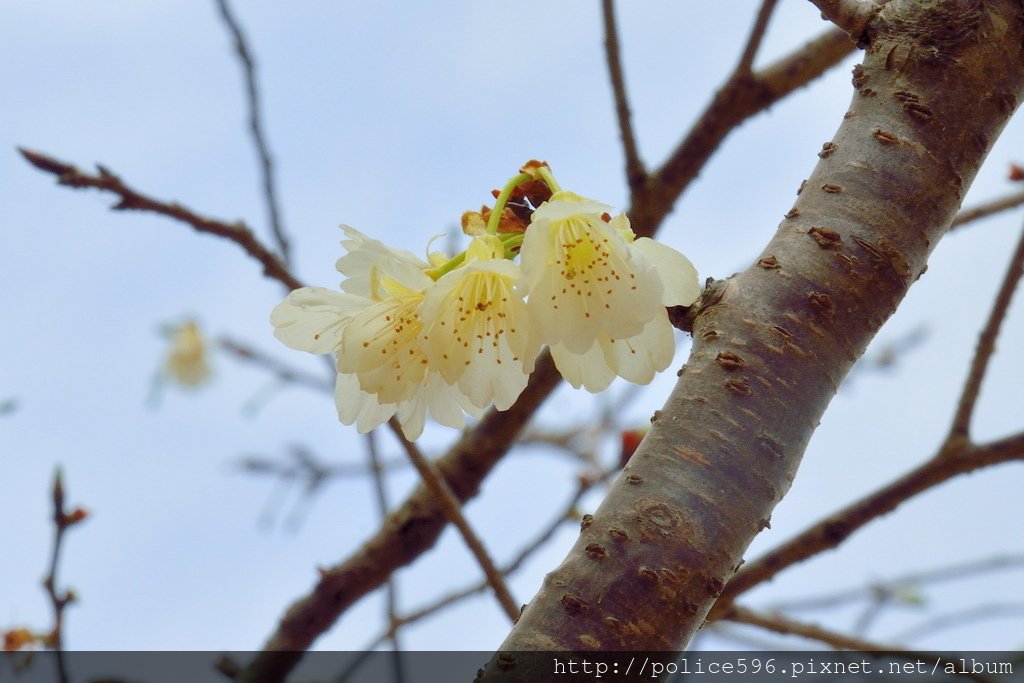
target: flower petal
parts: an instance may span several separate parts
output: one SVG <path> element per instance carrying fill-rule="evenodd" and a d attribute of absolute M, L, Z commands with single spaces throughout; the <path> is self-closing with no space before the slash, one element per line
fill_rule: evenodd
<path fill-rule="evenodd" d="M 398 407 L 394 404 L 380 404 L 375 396 L 362 390 L 356 375 L 338 372 L 335 389 L 335 400 L 339 418 L 342 423 L 348 425 L 355 424 L 359 433 L 366 433 L 387 421 L 396 411 Z"/>
<path fill-rule="evenodd" d="M 475 407 L 486 408 L 492 401 L 500 411 L 510 407 L 524 388 L 540 347 L 539 338 L 534 334 L 531 312 L 514 287 L 520 273 L 515 265 L 504 258 L 472 262 L 445 275 L 429 290 L 424 299 L 422 314 L 424 323 L 422 341 L 430 367 L 437 369 L 447 383 L 457 385 Z"/>
<path fill-rule="evenodd" d="M 556 366 L 564 379 L 578 390 L 581 386 L 591 393 L 600 392 L 607 388 L 615 378 L 617 374 L 610 368 L 600 344 L 596 343 L 584 353 L 580 354 L 570 352 L 562 343 L 551 345 L 550 350 Z"/>
<path fill-rule="evenodd" d="M 354 314 L 371 302 L 363 298 L 322 288 L 305 287 L 293 291 L 273 309 L 270 319 L 276 337 L 291 348 L 317 354 L 333 353 L 340 344 L 342 333 Z"/>
<path fill-rule="evenodd" d="M 588 199 L 574 193 L 562 190 L 556 193 L 547 201 L 541 204 L 534 213 L 532 219 L 533 221 L 544 220 L 556 221 L 566 219 L 581 214 L 591 214 L 598 217 L 605 213 L 611 213 L 612 207 L 592 199 Z"/>
<path fill-rule="evenodd" d="M 697 270 L 683 254 L 667 246 L 648 238 L 639 238 L 633 242 L 633 247 L 652 263 L 664 286 L 662 302 L 663 306 L 688 306 L 694 303 L 700 295 L 701 291 Z"/>
<path fill-rule="evenodd" d="M 342 225 L 342 229 L 349 239 L 342 241 L 342 245 L 348 250 L 347 254 L 338 259 L 336 267 L 346 278 L 342 284 L 342 289 L 350 293 L 369 298 L 379 299 L 375 294 L 380 275 L 386 274 L 413 290 L 421 291 L 430 285 L 430 279 L 422 272 L 431 266 L 406 250 L 392 249 L 376 239 L 372 239 L 351 227 Z"/>
<path fill-rule="evenodd" d="M 630 337 L 640 333 L 645 323 L 661 312 L 662 284 L 653 267 L 639 252 L 635 252 L 617 229 L 595 216 L 580 215 L 557 221 L 537 220 L 527 229 L 521 249 L 524 287 L 528 293 L 530 306 L 538 317 L 548 344 L 564 343 L 572 353 L 585 353 L 603 332 L 613 338 Z"/>
<path fill-rule="evenodd" d="M 647 323 L 640 335 L 625 339 L 602 338 L 599 342 L 605 360 L 611 372 L 631 382 L 639 384 L 649 384 L 657 372 L 664 370 L 671 364 L 675 351 L 675 342 L 673 330 L 666 313 Z"/>
<path fill-rule="evenodd" d="M 427 362 L 418 339 L 422 325 L 418 310 L 423 295 L 416 295 L 389 298 L 371 304 L 353 316 L 342 337 L 338 362 L 339 371 L 358 374 L 361 389 L 375 395 L 381 403 L 397 403 L 409 399 L 418 391 L 427 369 Z"/>

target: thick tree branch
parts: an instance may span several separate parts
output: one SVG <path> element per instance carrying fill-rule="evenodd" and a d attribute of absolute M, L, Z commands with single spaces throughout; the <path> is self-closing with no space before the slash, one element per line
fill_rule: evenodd
<path fill-rule="evenodd" d="M 1018 1 L 998 0 L 981 4 L 909 1 L 887 5 L 872 24 L 872 41 L 853 78 L 857 93 L 835 137 L 824 146 L 797 202 L 755 263 L 704 298 L 694 318 L 694 348 L 664 409 L 655 414 L 651 430 L 560 567 L 552 571 L 483 675 L 485 681 L 521 680 L 542 675 L 531 661 L 515 658 L 514 651 L 595 649 L 678 650 L 688 642 L 736 571 L 744 553 L 790 485 L 815 427 L 850 368 L 926 266 L 927 257 L 944 233 L 988 151 L 1024 93 L 1024 26 Z M 984 449 L 977 449 L 971 460 L 984 460 Z"/>
<path fill-rule="evenodd" d="M 646 182 L 646 171 L 640 158 L 631 121 L 631 117 L 621 59 L 621 52 L 618 39 L 613 0 L 602 0 L 602 9 L 605 33 L 605 51 L 625 158 L 627 183 L 632 191 Z"/>
<path fill-rule="evenodd" d="M 575 518 L 576 507 L 584 494 L 597 483 L 606 480 L 609 473 L 605 472 L 599 478 L 582 481 L 570 500 L 550 522 L 508 562 L 501 569 L 502 574 L 507 577 L 516 572 L 524 562 L 551 539 L 559 528 Z M 487 590 L 489 584 L 484 580 L 477 583 L 444 595 L 423 606 L 395 619 L 387 630 L 368 643 L 364 650 L 373 650 L 386 640 L 390 634 L 403 627 L 428 617 L 471 596 Z"/>
<path fill-rule="evenodd" d="M 285 232 L 281 218 L 274 176 L 274 166 L 263 128 L 262 117 L 256 74 L 256 65 L 244 34 L 229 5 L 228 0 L 216 0 L 220 14 L 233 39 L 236 53 L 242 66 L 246 89 L 249 126 L 254 146 L 260 162 L 261 179 L 264 198 L 272 232 L 279 249 L 282 260 L 286 265 L 290 264 L 290 244 Z"/>
<path fill-rule="evenodd" d="M 907 500 L 958 475 L 1003 462 L 1024 459 L 1024 434 L 981 446 L 970 445 L 968 427 L 988 362 L 993 352 L 1001 323 L 1005 317 L 1016 286 L 1024 273 L 1024 230 L 1021 236 L 986 323 L 981 333 L 968 377 L 948 436 L 933 458 L 919 467 L 841 511 L 820 522 L 756 562 L 747 566 L 732 579 L 720 599 L 720 604 L 725 605 L 750 588 L 772 577 L 783 569 L 826 550 L 836 547 L 854 531 L 876 518 L 885 515 Z"/>
<path fill-rule="evenodd" d="M 19 152 L 35 167 L 56 176 L 58 184 L 78 189 L 91 188 L 102 190 L 117 195 L 121 200 L 111 208 L 115 210 L 137 210 L 160 214 L 187 224 L 199 232 L 211 234 L 226 238 L 240 246 L 253 258 L 262 264 L 265 275 L 280 282 L 290 290 L 299 288 L 303 285 L 291 274 L 283 261 L 257 239 L 251 230 L 242 222 L 229 223 L 202 216 L 178 203 L 157 200 L 136 191 L 103 166 L 97 165 L 98 173 L 94 175 L 87 174 L 71 165 L 35 151 L 19 148 Z"/>

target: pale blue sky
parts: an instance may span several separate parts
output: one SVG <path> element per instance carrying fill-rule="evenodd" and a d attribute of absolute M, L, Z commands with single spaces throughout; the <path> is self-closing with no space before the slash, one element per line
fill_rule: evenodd
<path fill-rule="evenodd" d="M 270 482 L 234 474 L 230 464 L 240 454 L 282 455 L 290 443 L 301 443 L 325 458 L 362 462 L 362 441 L 337 422 L 331 400 L 301 389 L 283 391 L 252 419 L 242 415 L 244 403 L 267 386 L 263 372 L 215 357 L 216 380 L 195 395 L 169 389 L 155 412 L 144 405 L 151 377 L 166 349 L 157 327 L 193 315 L 214 335 L 228 334 L 316 373 L 322 365 L 274 341 L 267 317 L 284 293 L 233 245 L 158 217 L 108 211 L 110 197 L 58 188 L 14 153 L 15 144 L 38 149 L 81 166 L 101 162 L 139 189 L 224 219 L 243 218 L 265 238 L 268 234 L 244 109 L 239 68 L 212 1 L 10 0 L 0 5 L 0 137 L 0 216 L 4 226 L 0 399 L 17 398 L 19 410 L 0 418 L 0 548 L 0 626 L 49 623 L 40 583 L 50 542 L 48 485 L 56 463 L 64 463 L 70 498 L 95 514 L 68 539 L 62 575 L 83 598 L 68 614 L 67 643 L 81 649 L 251 649 L 259 646 L 287 604 L 311 587 L 317 567 L 345 558 L 377 524 L 368 481 L 335 483 L 316 501 L 299 535 L 261 531 L 256 522 L 273 488 Z M 625 201 L 621 154 L 604 63 L 597 1 L 420 4 L 238 1 L 236 9 L 258 57 L 267 130 L 276 160 L 285 222 L 294 238 L 297 274 L 309 284 L 336 286 L 341 222 L 414 251 L 478 206 L 531 156 L 548 160 L 564 186 L 621 207 Z M 974 225 L 940 243 L 925 275 L 880 336 L 890 340 L 926 323 L 931 337 L 891 375 L 865 375 L 838 396 L 815 436 L 797 481 L 749 557 L 925 458 L 942 438 L 979 329 L 1021 225 L 1019 211 Z M 723 277 L 746 264 L 767 241 L 841 119 L 850 95 L 848 62 L 742 127 L 713 158 L 664 226 L 663 240 L 688 254 L 703 275 Z M 852 538 L 844 550 L 786 574 L 750 598 L 754 604 L 995 554 L 1022 551 L 1022 468 L 1003 465 L 932 492 Z M 731 68 L 757 2 L 687 3 L 652 0 L 619 8 L 623 50 L 641 151 L 651 166 L 662 159 Z M 505 459 L 468 512 L 496 556 L 509 557 L 570 493 L 576 469 L 567 461 L 530 452 Z M 1016 300 L 979 407 L 976 432 L 982 440 L 1020 430 L 1021 361 L 1008 352 L 1024 340 L 1024 302 Z M 492 649 L 509 628 L 491 598 L 485 595 L 407 631 L 407 646 L 425 649 Z M 399 574 L 405 607 L 480 575 L 450 531 L 435 551 Z M 808 2 L 782 0 L 759 60 L 767 61 L 826 28 Z M 1023 160 L 1024 124 L 1012 121 L 965 203 L 1008 193 L 1007 164 Z M 318 645 L 325 648 L 359 649 L 379 627 L 382 604 L 378 596 L 360 602 Z M 1024 597 L 1019 573 L 951 587 L 937 610 Z M 1021 645 L 1019 620 L 939 634 L 924 647 L 1009 647 Z M 576 535 L 570 526 L 511 583 L 517 599 L 526 603 Z M 628 409 L 628 419 L 641 425 L 669 392 L 675 374 L 668 371 Z M 546 404 L 545 421 L 580 412 L 586 394 L 563 388 Z M 880 640 L 924 615 L 898 609 L 880 626 Z M 429 426 L 423 444 L 438 451 L 456 434 Z M 396 500 L 415 480 L 406 472 L 391 481 Z"/>

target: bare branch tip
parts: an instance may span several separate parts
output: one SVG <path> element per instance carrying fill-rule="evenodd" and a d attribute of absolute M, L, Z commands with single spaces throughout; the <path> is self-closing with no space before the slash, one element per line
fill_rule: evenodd
<path fill-rule="evenodd" d="M 21 147 L 17 147 L 18 152 L 32 165 L 41 170 L 59 176 L 73 172 L 77 169 L 73 166 L 59 161 L 40 152 Z"/>

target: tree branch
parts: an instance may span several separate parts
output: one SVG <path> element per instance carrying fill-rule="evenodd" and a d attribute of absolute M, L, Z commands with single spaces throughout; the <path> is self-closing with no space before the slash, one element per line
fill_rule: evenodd
<path fill-rule="evenodd" d="M 111 208 L 115 210 L 137 210 L 160 214 L 187 224 L 197 231 L 224 237 L 237 244 L 262 265 L 265 275 L 280 282 L 290 290 L 299 288 L 303 285 L 291 274 L 283 261 L 259 241 L 248 227 L 241 221 L 230 223 L 202 216 L 176 202 L 167 202 L 151 198 L 135 190 L 103 166 L 97 165 L 98 173 L 94 175 L 87 174 L 71 165 L 35 151 L 19 148 L 19 152 L 35 167 L 55 176 L 59 185 L 75 188 L 94 188 L 117 195 L 121 200 Z"/>
<path fill-rule="evenodd" d="M 408 456 L 434 498 L 439 504 L 447 520 L 456 527 L 473 555 L 483 570 L 489 585 L 493 590 L 498 601 L 511 621 L 515 622 L 519 614 L 519 606 L 511 595 L 502 575 L 485 549 L 482 542 L 473 530 L 462 513 L 460 501 L 446 482 L 442 474 L 432 462 L 423 456 L 416 445 L 404 436 L 399 425 L 394 424 L 393 428 Z M 394 417 L 390 422 L 396 422 Z"/>
<path fill-rule="evenodd" d="M 239 683 L 255 681 L 280 681 L 300 661 L 303 652 L 356 600 L 379 587 L 394 570 L 409 563 L 433 546 L 447 522 L 425 487 L 421 485 L 367 542 L 349 558 L 326 571 L 314 588 L 290 607 L 258 655 L 239 679 Z M 527 387 L 511 410 L 501 413 L 492 410 L 436 463 L 461 502 L 475 495 L 481 482 L 505 453 L 534 412 L 561 381 L 548 353 L 541 354 Z M 835 31 L 807 44 L 760 73 L 771 96 L 744 102 L 743 110 L 713 124 L 719 142 L 732 127 L 822 74 L 854 49 L 843 33 Z M 658 205 L 647 207 L 648 195 L 636 196 L 628 215 L 641 217 L 641 226 L 634 221 L 638 234 L 650 236 L 664 220 L 675 201 L 715 149 L 705 137 L 684 149 L 702 149 L 703 157 L 695 161 L 689 178 L 674 178 L 672 186 L 657 193 Z"/>
<path fill-rule="evenodd" d="M 884 644 L 836 632 L 817 625 L 799 621 L 778 613 L 767 614 L 737 605 L 733 605 L 719 616 L 720 619 L 759 627 L 779 634 L 793 635 L 823 643 L 835 649 L 877 653 L 884 652 L 909 652 L 900 645 Z"/>
<path fill-rule="evenodd" d="M 1020 191 L 977 206 L 966 209 L 960 211 L 952 222 L 949 229 L 951 231 L 971 222 L 1011 209 L 1024 205 L 1024 191 Z"/>
<path fill-rule="evenodd" d="M 632 192 L 646 181 L 647 174 L 639 155 L 631 121 L 631 117 L 621 59 L 613 0 L 602 0 L 602 9 L 605 33 L 605 50 L 608 69 L 613 91 L 616 112 L 618 120 L 625 158 L 627 183 Z"/>
<path fill-rule="evenodd" d="M 805 597 L 772 604 L 773 611 L 790 612 L 804 610 L 833 609 L 876 593 L 894 595 L 902 588 L 913 588 L 921 585 L 965 578 L 972 578 L 980 574 L 1024 568 L 1024 555 L 1002 555 L 908 574 L 867 585 L 818 596 Z"/>
<path fill-rule="evenodd" d="M 334 389 L 333 382 L 329 379 L 318 377 L 292 367 L 265 353 L 236 340 L 222 336 L 215 341 L 217 347 L 238 359 L 259 367 L 274 375 L 278 379 L 283 382 L 304 386 L 322 392 L 333 394 Z"/>
<path fill-rule="evenodd" d="M 508 562 L 501 569 L 501 573 L 507 577 L 516 572 L 526 560 L 547 543 L 562 525 L 574 518 L 573 513 L 585 493 L 597 483 L 605 481 L 610 473 L 605 471 L 599 478 L 582 481 L 576 491 L 565 506 L 549 523 Z M 484 580 L 444 595 L 424 606 L 396 618 L 391 626 L 367 645 L 364 650 L 372 650 L 386 640 L 390 633 L 401 627 L 417 622 L 461 601 L 466 598 L 486 590 L 490 585 Z"/>
<path fill-rule="evenodd" d="M 820 10 L 823 18 L 833 23 L 842 30 L 856 43 L 860 43 L 864 38 L 865 33 L 871 21 L 887 0 L 810 0 Z"/>
<path fill-rule="evenodd" d="M 719 90 L 694 125 L 662 165 L 635 194 L 630 216 L 633 227 L 638 235 L 651 236 L 670 211 L 675 203 L 728 134 L 746 120 L 813 80 L 851 53 L 856 46 L 840 30 L 832 30 L 815 39 L 778 61 L 752 74 L 734 73 Z"/>
<path fill-rule="evenodd" d="M 813 431 L 847 372 L 916 280 L 1024 90 L 1020 5 L 1012 0 L 997 0 L 966 14 L 957 2 L 898 2 L 874 24 L 871 44 L 854 78 L 858 91 L 833 140 L 826 145 L 798 200 L 756 262 L 704 297 L 694 318 L 692 352 L 669 399 L 652 420 L 652 428 L 561 565 L 549 574 L 479 681 L 523 680 L 544 675 L 535 664 L 512 653 L 530 650 L 678 650 L 693 636 L 737 569 L 746 550 L 792 482 Z M 1006 31 L 987 31 L 992 23 Z"/>
<path fill-rule="evenodd" d="M 948 436 L 936 454 L 927 462 L 884 487 L 813 526 L 782 546 L 742 569 L 730 582 L 720 598 L 720 603 L 725 605 L 750 588 L 773 577 L 781 570 L 840 544 L 854 531 L 876 518 L 888 513 L 907 500 L 958 475 L 1011 460 L 1024 459 L 1024 435 L 1018 435 L 983 446 L 971 446 L 968 437 L 968 425 L 1001 322 L 1005 318 L 1014 289 L 1024 273 L 1024 231 L 1021 236 L 987 322 L 980 335 L 976 353 Z"/>
<path fill-rule="evenodd" d="M 390 507 L 384 475 L 384 469 L 377 445 L 377 433 L 372 429 L 365 437 L 367 458 L 369 467 L 372 473 L 372 481 L 379 514 L 381 519 L 386 519 Z M 397 652 L 401 650 L 401 643 L 397 632 L 394 626 L 397 620 L 398 602 L 397 583 L 392 575 L 387 581 L 385 587 L 386 618 L 389 625 L 388 633 L 386 639 L 390 640 L 393 651 Z M 396 659 L 395 664 L 399 669 L 398 674 L 400 679 L 400 661 Z"/>
<path fill-rule="evenodd" d="M 755 22 L 742 53 L 738 64 L 735 70 L 735 74 L 750 76 L 753 62 L 762 42 L 767 29 L 768 23 L 777 3 L 777 0 L 763 0 L 755 20 Z"/>
<path fill-rule="evenodd" d="M 995 350 L 995 345 L 1002 323 L 1005 319 L 1015 290 L 1024 272 L 1024 228 L 1020 237 L 986 323 L 979 337 L 966 382 L 961 395 L 946 443 L 958 439 L 969 440 L 970 424 L 988 365 Z"/>
<path fill-rule="evenodd" d="M 905 501 L 956 476 L 994 465 L 1015 460 L 1024 460 L 1024 432 L 981 446 L 968 446 L 963 443 L 951 449 L 942 449 L 930 460 L 883 487 L 825 518 L 755 561 L 745 565 L 727 585 L 720 598 L 715 610 L 726 609 L 728 604 L 753 587 L 771 579 L 783 570 L 827 550 L 837 547 L 853 533 L 870 522 L 889 513 Z"/>
<path fill-rule="evenodd" d="M 238 680 L 281 680 L 301 657 L 301 653 L 356 600 L 379 586 L 398 567 L 407 564 L 433 545 L 447 522 L 424 485 L 415 491 L 400 508 L 391 513 L 382 528 L 346 561 L 326 571 L 312 592 L 290 608 L 265 646 L 267 651 L 286 650 L 291 656 L 258 656 Z M 809 44 L 762 72 L 770 97 L 755 98 L 714 126 L 714 134 L 720 137 L 713 143 L 704 135 L 699 146 L 703 156 L 687 166 L 692 172 L 688 178 L 674 177 L 670 187 L 660 188 L 655 205 L 644 197 L 636 197 L 630 213 L 639 217 L 638 233 L 651 236 L 670 211 L 672 205 L 729 130 L 747 118 L 820 75 L 853 49 L 842 35 L 833 33 Z M 529 384 L 514 407 L 505 413 L 489 412 L 474 429 L 466 433 L 437 464 L 457 496 L 463 501 L 475 495 L 481 482 L 505 452 L 540 403 L 553 391 L 560 379 L 548 354 L 541 355 Z M 260 244 L 244 224 L 230 224 L 201 217 L 179 205 L 156 201 L 137 193 L 108 172 L 98 177 L 86 175 L 69 165 L 33 151 L 21 150 L 28 162 L 58 177 L 58 183 L 72 187 L 92 187 L 116 193 L 123 200 L 114 208 L 148 210 L 183 221 L 199 231 L 228 237 L 263 265 L 265 273 L 291 289 L 303 286 L 274 254 Z M 683 154 L 693 147 L 681 147 Z"/>
<path fill-rule="evenodd" d="M 272 233 L 278 246 L 282 261 L 287 265 L 291 263 L 290 245 L 282 223 L 274 178 L 274 167 L 263 127 L 257 80 L 255 61 L 248 47 L 245 36 L 229 5 L 228 0 L 216 0 L 220 14 L 233 39 L 235 50 L 243 69 L 246 91 L 250 131 L 255 149 L 259 158 L 263 193 Z"/>

